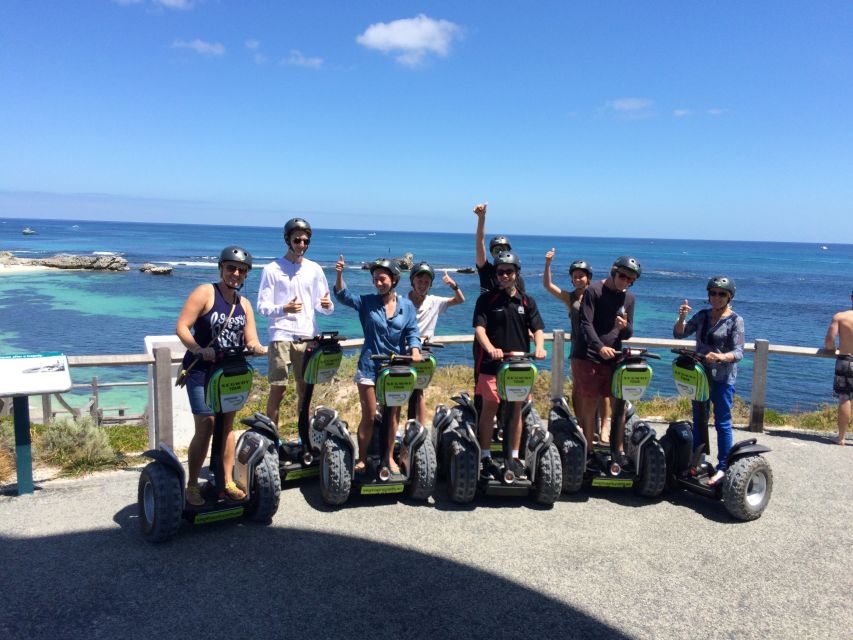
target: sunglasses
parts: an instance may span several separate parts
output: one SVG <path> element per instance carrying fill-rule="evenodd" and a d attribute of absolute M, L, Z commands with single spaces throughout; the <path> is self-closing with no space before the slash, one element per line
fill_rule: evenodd
<path fill-rule="evenodd" d="M 310 245 L 310 238 L 293 238 L 292 240 L 291 238 L 291 243 L 295 244 Z"/>
<path fill-rule="evenodd" d="M 516 272 L 515 271 L 514 269 L 498 269 L 495 274 L 499 277 L 504 276 L 508 277 Z"/>
<path fill-rule="evenodd" d="M 235 265 L 231 264 L 227 264 L 223 266 L 227 273 L 234 273 L 236 272 L 240 274 L 244 274 L 248 273 L 249 268 L 247 266 Z"/>
<path fill-rule="evenodd" d="M 708 291 L 709 298 L 710 297 L 726 297 L 729 295 L 728 292 L 715 290 L 710 290 L 712 291 Z"/>
<path fill-rule="evenodd" d="M 502 252 L 505 252 L 510 250 L 510 248 L 506 245 L 496 245 L 496 246 L 492 248 L 491 252 L 493 256 L 495 256 Z"/>
<path fill-rule="evenodd" d="M 629 283 L 631 283 L 635 282 L 637 278 L 635 276 L 626 274 L 624 272 L 618 271 L 617 270 L 616 276 L 617 276 L 625 280 Z"/>

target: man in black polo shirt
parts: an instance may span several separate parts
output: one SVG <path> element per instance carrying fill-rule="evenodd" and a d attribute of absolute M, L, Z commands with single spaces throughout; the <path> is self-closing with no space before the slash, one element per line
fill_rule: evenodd
<path fill-rule="evenodd" d="M 480 293 L 499 289 L 499 283 L 496 276 L 494 264 L 488 260 L 489 255 L 493 258 L 503 252 L 511 252 L 512 248 L 508 238 L 502 235 L 493 236 L 489 244 L 489 254 L 486 253 L 485 240 L 485 222 L 487 203 L 474 206 L 474 212 L 478 219 L 475 240 L 476 266 L 480 284 Z M 519 273 L 516 286 L 520 292 L 525 293 L 525 285 L 523 279 Z"/>
<path fill-rule="evenodd" d="M 482 294 L 477 300 L 473 320 L 475 339 L 480 346 L 479 375 L 474 392 L 482 397 L 482 408 L 479 419 L 478 432 L 484 474 L 497 476 L 500 471 L 491 459 L 491 444 L 494 420 L 500 400 L 497 392 L 496 375 L 504 353 L 515 351 L 528 352 L 530 348 L 530 333 L 534 334 L 535 358 L 543 359 L 547 356 L 544 347 L 544 325 L 534 299 L 519 291 L 517 285 L 521 265 L 517 256 L 510 252 L 501 252 L 495 259 L 496 274 L 500 289 Z M 521 403 L 512 403 L 509 439 L 512 459 L 508 466 L 519 477 L 524 477 L 524 467 L 519 458 L 521 435 Z"/>
<path fill-rule="evenodd" d="M 573 344 L 571 359 L 573 380 L 579 404 L 575 409 L 588 443 L 593 441 L 596 410 L 601 398 L 610 398 L 614 360 L 621 350 L 623 341 L 632 337 L 635 297 L 627 290 L 641 276 L 641 265 L 637 259 L 629 256 L 621 256 L 612 264 L 609 278 L 595 283 L 586 289 L 580 311 L 580 330 L 577 337 L 572 336 Z M 615 444 L 617 452 L 622 453 L 624 435 L 621 431 Z"/>

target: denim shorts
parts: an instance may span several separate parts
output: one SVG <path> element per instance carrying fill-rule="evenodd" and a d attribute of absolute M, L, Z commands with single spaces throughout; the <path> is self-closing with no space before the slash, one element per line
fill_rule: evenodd
<path fill-rule="evenodd" d="M 194 376 L 190 375 L 187 380 L 186 388 L 192 413 L 194 415 L 209 416 L 213 416 L 214 412 L 210 408 L 205 401 L 205 385 L 203 376 Z"/>

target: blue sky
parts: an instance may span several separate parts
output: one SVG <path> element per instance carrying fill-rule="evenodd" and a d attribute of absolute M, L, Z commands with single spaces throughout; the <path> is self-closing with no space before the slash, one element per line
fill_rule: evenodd
<path fill-rule="evenodd" d="M 474 231 L 473 204 L 489 200 L 489 231 L 575 235 L 853 242 L 853 5 L 849 2 L 538 2 L 464 1 L 240 2 L 236 0 L 80 0 L 75 2 L 6 0 L 0 4 L 0 216 L 275 225 L 297 213 L 320 227 Z"/>

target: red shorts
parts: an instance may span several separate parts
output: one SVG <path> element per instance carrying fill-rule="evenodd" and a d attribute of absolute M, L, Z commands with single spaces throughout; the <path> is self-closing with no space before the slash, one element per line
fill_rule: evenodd
<path fill-rule="evenodd" d="M 475 394 L 480 396 L 485 400 L 495 403 L 499 403 L 500 399 L 497 390 L 496 379 L 496 375 L 480 373 L 475 388 Z"/>
<path fill-rule="evenodd" d="M 586 397 L 610 397 L 613 371 L 613 367 L 606 363 L 596 363 L 592 361 L 572 358 L 571 365 L 574 387 L 579 395 Z"/>

